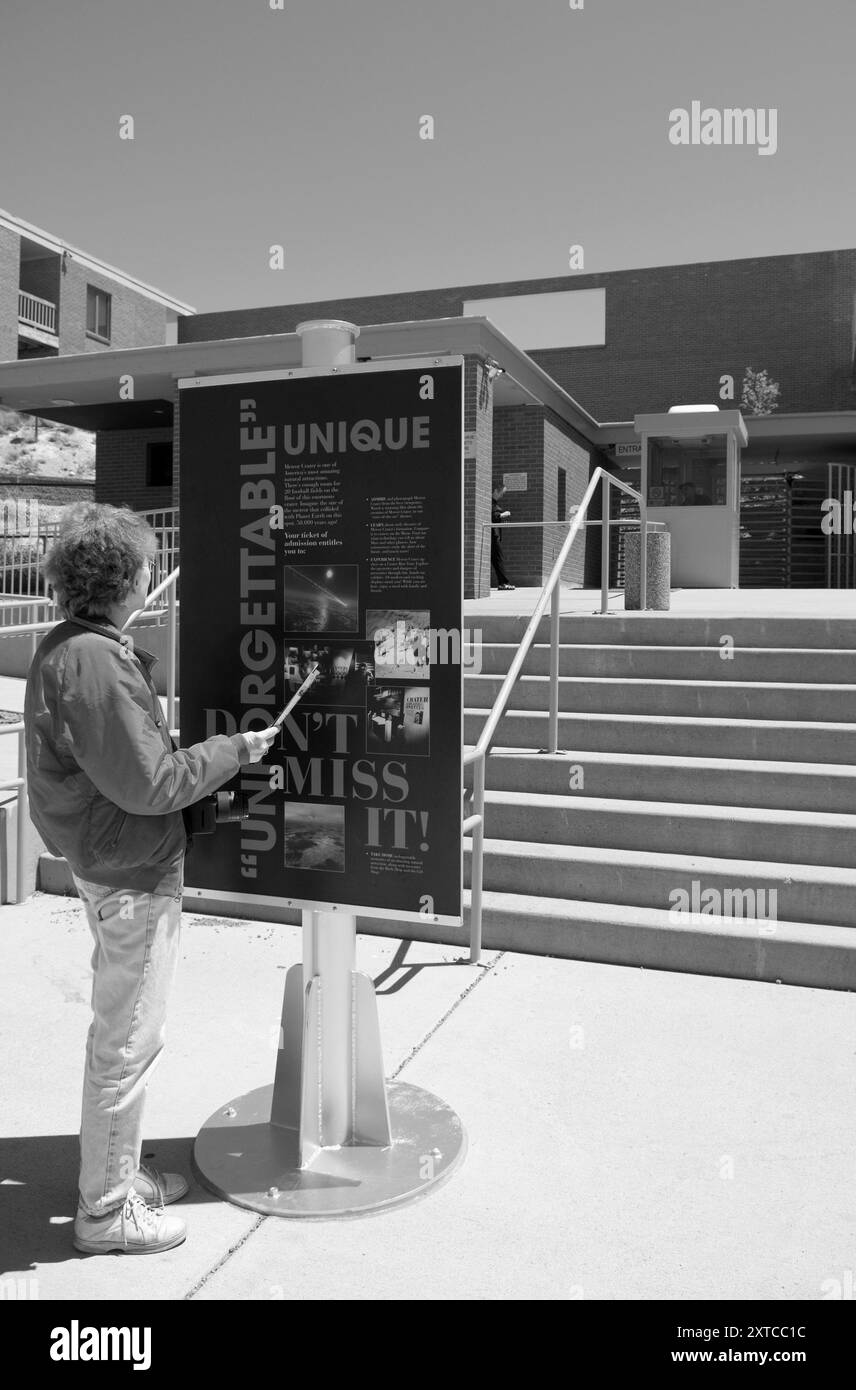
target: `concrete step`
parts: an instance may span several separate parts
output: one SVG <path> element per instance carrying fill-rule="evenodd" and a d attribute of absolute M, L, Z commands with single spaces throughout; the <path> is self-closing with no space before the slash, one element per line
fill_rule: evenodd
<path fill-rule="evenodd" d="M 577 644 L 564 644 L 559 649 L 559 675 L 583 677 L 633 677 L 645 679 L 718 681 L 856 684 L 856 650 L 731 648 L 731 659 L 722 659 L 723 647 L 675 647 Z M 486 675 L 505 674 L 519 648 L 517 643 L 485 643 L 475 652 L 481 667 L 474 666 L 474 673 Z M 524 663 L 524 675 L 549 675 L 550 644 L 538 643 L 531 648 Z"/>
<path fill-rule="evenodd" d="M 642 802 L 569 794 L 558 796 L 512 791 L 489 791 L 485 799 L 485 832 L 491 839 L 594 846 L 609 848 L 745 859 L 822 866 L 856 867 L 856 815 L 725 806 L 691 806 L 679 803 Z"/>
<path fill-rule="evenodd" d="M 853 943 L 856 950 L 853 903 L 856 892 L 856 869 L 772 862 L 758 863 L 751 860 L 563 844 L 545 844 L 485 838 L 484 887 L 489 891 L 605 903 L 669 911 L 677 900 L 670 895 L 681 889 L 692 903 L 693 896 L 714 890 L 724 906 L 737 894 L 751 893 L 756 907 L 751 915 L 760 919 L 772 915 L 772 903 L 779 921 L 846 927 L 854 930 Z M 466 887 L 470 885 L 471 840 L 464 840 L 464 870 Z M 776 889 L 776 899 L 768 897 Z"/>
<path fill-rule="evenodd" d="M 856 764 L 856 724 L 808 722 L 768 719 L 755 721 L 737 719 L 670 716 L 668 720 L 652 715 L 587 713 L 559 713 L 559 747 L 563 749 L 686 757 L 712 757 L 808 763 Z M 548 716 L 546 711 L 520 711 L 516 706 L 507 712 L 498 727 L 497 747 L 543 749 L 548 740 Z M 464 709 L 464 742 L 475 745 L 490 712 L 489 707 Z"/>
<path fill-rule="evenodd" d="M 856 685 L 774 683 L 760 684 L 715 681 L 653 680 L 614 677 L 597 679 L 561 676 L 558 683 L 559 709 L 568 712 L 677 715 L 687 717 L 838 722 L 845 722 L 856 714 Z M 547 676 L 521 676 L 513 690 L 512 703 L 516 710 L 548 709 L 550 680 Z M 468 705 L 491 708 L 502 686 L 501 675 L 466 675 L 464 696 Z"/>
<path fill-rule="evenodd" d="M 582 751 L 552 755 L 537 753 L 531 750 L 493 752 L 487 759 L 486 780 L 487 789 L 562 795 L 569 791 L 572 769 L 577 791 L 588 796 L 659 802 L 665 801 L 706 805 L 724 805 L 849 813 L 856 809 L 856 768 L 831 764 L 818 765 L 794 762 L 732 761 L 725 758 L 682 758 L 663 755 Z M 472 766 L 465 767 L 465 786 L 472 786 Z"/>
<path fill-rule="evenodd" d="M 608 615 L 562 616 L 560 624 L 561 643 L 608 645 L 700 647 L 720 648 L 722 637 L 731 637 L 735 645 L 742 648 L 856 649 L 856 619 L 804 617 L 734 617 L 727 614 L 697 617 L 666 613 L 630 613 L 616 612 Z M 519 644 L 528 626 L 529 617 L 467 610 L 466 625 L 472 631 L 481 631 L 481 641 Z M 549 641 L 549 617 L 545 616 L 539 623 L 536 641 Z"/>
<path fill-rule="evenodd" d="M 856 937 L 852 928 L 719 915 L 686 913 L 681 914 L 650 908 L 509 893 L 484 892 L 482 904 L 482 941 L 485 949 L 499 949 L 640 968 L 734 977 L 810 987 L 856 990 Z M 469 929 L 469 893 L 465 893 L 465 926 Z"/>
<path fill-rule="evenodd" d="M 856 990 L 856 935 L 851 927 L 688 912 L 670 914 L 669 910 L 487 890 L 482 895 L 482 944 L 485 950 L 506 950 L 643 968 L 728 976 L 821 988 Z M 452 929 L 426 920 L 419 927 L 419 940 L 449 942 L 465 951 L 469 942 L 471 893 L 464 891 L 464 927 Z M 228 916 L 299 924 L 300 911 L 250 900 L 229 905 Z M 40 861 L 40 890 L 61 894 L 75 892 L 66 861 L 44 854 Z M 412 936 L 411 928 L 391 918 L 358 917 L 358 931 L 389 937 Z M 184 901 L 185 912 L 223 913 L 221 901 L 188 895 Z"/>

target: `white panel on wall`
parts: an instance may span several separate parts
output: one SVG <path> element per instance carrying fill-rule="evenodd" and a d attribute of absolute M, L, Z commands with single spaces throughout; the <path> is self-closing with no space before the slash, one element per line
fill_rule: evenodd
<path fill-rule="evenodd" d="M 567 347 L 605 345 L 605 288 L 562 291 L 539 294 L 515 295 L 463 302 L 463 314 L 488 317 L 495 327 L 525 351 Z"/>

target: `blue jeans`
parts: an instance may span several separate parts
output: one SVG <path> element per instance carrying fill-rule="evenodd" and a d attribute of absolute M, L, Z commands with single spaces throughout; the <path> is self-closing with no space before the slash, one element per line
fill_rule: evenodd
<path fill-rule="evenodd" d="M 182 895 L 160 896 L 145 892 L 117 889 L 73 876 L 94 937 L 92 1002 L 93 1018 L 87 1038 L 80 1135 L 81 1167 L 79 1184 L 81 1207 L 92 1217 L 121 1207 L 134 1181 L 140 1162 L 145 1089 L 164 1047 L 166 1005 L 177 967 L 180 936 Z"/>

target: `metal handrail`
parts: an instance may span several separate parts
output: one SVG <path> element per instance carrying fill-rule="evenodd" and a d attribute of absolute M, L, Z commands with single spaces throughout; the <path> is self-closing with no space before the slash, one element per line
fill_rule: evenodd
<path fill-rule="evenodd" d="M 486 761 L 492 749 L 498 726 L 529 651 L 549 600 L 551 605 L 550 624 L 550 693 L 548 753 L 558 752 L 558 695 L 560 604 L 561 598 L 560 577 L 575 539 L 585 524 L 584 518 L 599 483 L 603 483 L 602 518 L 594 523 L 602 526 L 603 535 L 601 572 L 602 612 L 608 612 L 610 488 L 616 486 L 637 500 L 640 510 L 640 610 L 647 607 L 647 507 L 640 493 L 599 466 L 593 474 L 536 605 L 524 635 L 475 746 L 463 754 L 463 765 L 473 764 L 473 814 L 463 821 L 463 834 L 472 829 L 470 936 L 470 964 L 478 963 L 481 951 Z M 633 524 L 634 518 L 620 518 L 624 524 Z"/>
<path fill-rule="evenodd" d="M 168 639 L 167 672 L 167 722 L 170 733 L 174 733 L 175 717 L 176 656 L 177 642 L 177 611 L 176 586 L 181 567 L 177 567 L 148 594 L 142 608 L 135 611 L 122 627 L 123 632 L 133 625 L 167 589 Z M 25 723 L 19 722 L 8 725 L 0 724 L 0 734 L 18 734 L 18 776 L 0 781 L 0 791 L 16 789 L 17 795 L 16 896 L 17 903 L 23 902 L 25 850 L 25 835 L 28 817 L 26 772 Z M 31 632 L 34 654 L 37 632 L 50 630 L 59 624 L 61 620 L 31 623 L 0 629 L 0 637 L 23 632 Z"/>

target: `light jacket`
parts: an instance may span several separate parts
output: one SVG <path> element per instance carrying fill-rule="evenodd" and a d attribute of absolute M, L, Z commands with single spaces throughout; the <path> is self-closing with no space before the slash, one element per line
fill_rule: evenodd
<path fill-rule="evenodd" d="M 224 784 L 249 760 L 249 747 L 243 735 L 216 735 L 187 749 L 174 750 L 150 671 L 157 658 L 126 639 L 111 622 L 72 618 L 59 623 L 40 643 L 26 680 L 25 715 L 30 814 L 50 853 L 64 856 L 78 877 L 106 885 L 173 896 L 181 891 L 187 838 L 181 810 Z"/>

